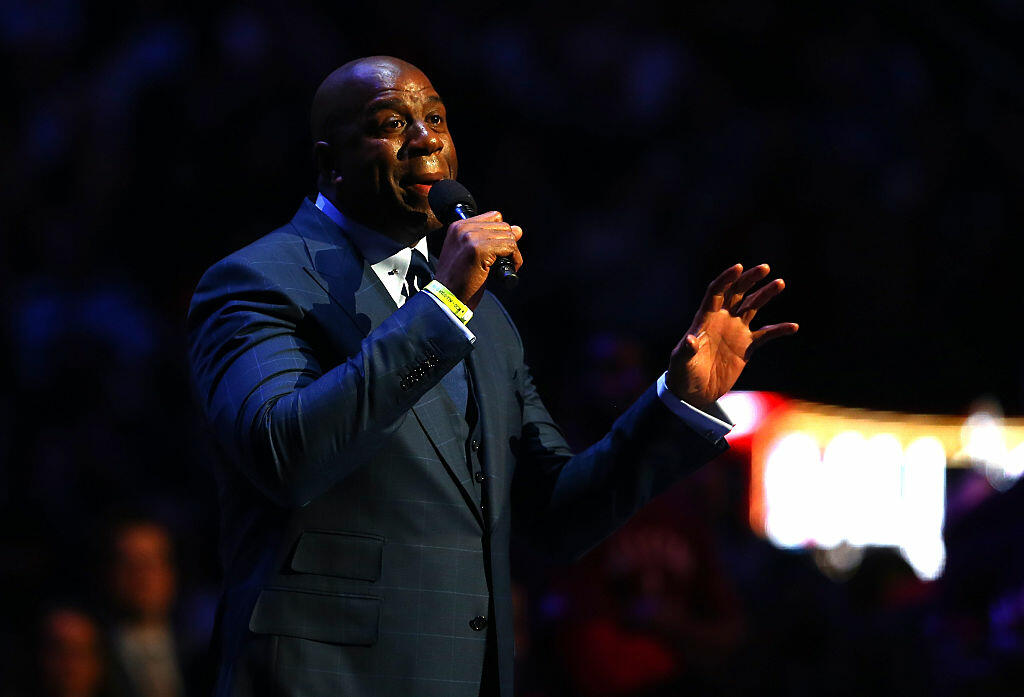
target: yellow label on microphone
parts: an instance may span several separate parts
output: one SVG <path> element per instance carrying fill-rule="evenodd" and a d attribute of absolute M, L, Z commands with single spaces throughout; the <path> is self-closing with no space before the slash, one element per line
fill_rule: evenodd
<path fill-rule="evenodd" d="M 474 313 L 465 305 L 447 288 L 436 280 L 432 280 L 422 289 L 429 292 L 438 299 L 464 324 L 469 323 Z"/>

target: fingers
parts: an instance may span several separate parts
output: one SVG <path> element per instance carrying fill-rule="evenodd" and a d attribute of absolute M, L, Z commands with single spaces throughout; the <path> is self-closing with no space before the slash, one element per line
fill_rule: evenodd
<path fill-rule="evenodd" d="M 516 242 L 522 237 L 522 230 L 517 226 L 507 226 L 506 229 L 487 231 L 491 233 L 480 243 L 479 249 L 482 254 L 481 262 L 487 268 L 494 264 L 498 256 L 511 256 L 517 270 L 523 264 L 523 259 Z"/>
<path fill-rule="evenodd" d="M 701 311 L 706 313 L 715 312 L 721 309 L 724 303 L 724 296 L 726 292 L 742 273 L 743 269 L 742 265 L 736 264 L 723 271 L 720 275 L 709 284 L 701 305 Z"/>
<path fill-rule="evenodd" d="M 475 245 L 482 241 L 489 240 L 511 240 L 513 243 L 522 236 L 522 230 L 517 226 L 512 226 L 500 220 L 500 213 L 495 212 L 453 222 L 447 231 L 447 237 L 457 237 L 465 244 Z"/>
<path fill-rule="evenodd" d="M 523 232 L 521 226 L 514 226 L 503 222 L 500 212 L 493 211 L 488 213 L 453 222 L 449 228 L 449 233 L 454 232 L 466 236 L 475 236 L 482 232 L 497 233 L 484 236 L 488 237 L 511 237 L 515 240 L 519 239 Z"/>
<path fill-rule="evenodd" d="M 799 329 L 799 325 L 795 323 L 782 323 L 767 326 L 752 332 L 752 341 L 747 351 L 747 359 L 756 350 L 765 344 L 779 338 L 795 334 Z"/>
<path fill-rule="evenodd" d="M 501 213 L 496 210 L 451 223 L 445 240 L 451 239 L 453 248 L 460 248 L 472 257 L 474 266 L 488 272 L 498 257 L 510 256 L 517 271 L 525 263 L 517 245 L 524 233 L 519 225 L 511 225 L 503 221 Z"/>
<path fill-rule="evenodd" d="M 515 267 L 517 271 L 521 268 L 524 262 L 523 258 L 516 244 L 515 248 L 512 254 Z M 514 236 L 516 243 L 522 238 L 523 232 L 521 227 L 515 225 L 511 226 L 511 231 Z"/>
<path fill-rule="evenodd" d="M 783 279 L 778 279 L 764 286 L 745 298 L 746 293 L 769 274 L 771 267 L 767 264 L 761 264 L 744 271 L 742 265 L 736 264 L 722 272 L 708 287 L 701 306 L 701 312 L 706 313 L 716 312 L 724 308 L 734 315 L 741 317 L 748 325 L 758 310 L 783 290 L 785 286 Z"/>
<path fill-rule="evenodd" d="M 769 274 L 770 268 L 768 264 L 760 264 L 744 272 L 734 284 L 729 289 L 725 297 L 724 306 L 730 310 L 735 309 L 737 305 L 742 299 L 744 294 L 757 283 L 764 279 Z"/>
<path fill-rule="evenodd" d="M 452 223 L 448 228 L 437 266 L 436 278 L 473 309 L 479 301 L 480 294 L 498 257 L 511 257 L 517 271 L 523 264 L 523 258 L 516 243 L 523 237 L 523 228 L 505 223 L 500 212 L 491 211 L 486 213 Z"/>
<path fill-rule="evenodd" d="M 746 298 L 735 312 L 736 315 L 742 317 L 745 322 L 749 323 L 755 316 L 756 312 L 781 292 L 785 287 L 785 282 L 781 279 L 777 279 L 772 282 L 762 287 Z"/>
<path fill-rule="evenodd" d="M 495 263 L 497 257 L 511 256 L 517 271 L 523 265 L 523 258 L 515 240 L 511 237 L 503 237 L 490 240 L 486 248 L 486 260 L 483 265 L 488 268 Z"/>

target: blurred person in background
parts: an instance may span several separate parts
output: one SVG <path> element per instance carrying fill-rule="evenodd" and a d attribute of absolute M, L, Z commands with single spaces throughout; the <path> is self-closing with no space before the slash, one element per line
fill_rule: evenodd
<path fill-rule="evenodd" d="M 41 697 L 110 697 L 114 694 L 110 688 L 108 660 L 100 627 L 95 618 L 86 611 L 70 605 L 57 605 L 44 612 L 39 624 L 35 694 Z"/>
<path fill-rule="evenodd" d="M 119 522 L 114 526 L 110 540 L 109 588 L 114 618 L 110 639 L 116 665 L 127 694 L 133 697 L 184 697 L 186 690 L 185 657 L 172 619 L 177 592 L 177 571 L 170 532 L 158 522 L 145 519 L 132 519 Z"/>
<path fill-rule="evenodd" d="M 561 647 L 573 692 L 584 697 L 623 697 L 692 694 L 703 694 L 715 687 L 714 677 L 744 640 L 745 622 L 736 593 L 715 555 L 712 533 L 705 520 L 682 509 L 672 509 L 658 503 L 607 541 L 581 573 L 572 575 L 566 594 L 571 605 L 570 618 L 561 634 Z"/>

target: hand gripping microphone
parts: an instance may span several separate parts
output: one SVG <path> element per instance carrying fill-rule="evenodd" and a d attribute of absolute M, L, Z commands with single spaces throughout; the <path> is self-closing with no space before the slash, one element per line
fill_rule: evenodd
<path fill-rule="evenodd" d="M 461 184 L 454 180 L 445 179 L 432 184 L 428 196 L 429 205 L 437 217 L 446 227 L 457 220 L 471 217 L 477 214 L 475 201 L 469 191 Z M 496 273 L 501 277 L 505 289 L 511 289 L 517 286 L 519 279 L 510 256 L 499 256 L 493 266 L 497 271 L 492 270 L 492 276 Z"/>

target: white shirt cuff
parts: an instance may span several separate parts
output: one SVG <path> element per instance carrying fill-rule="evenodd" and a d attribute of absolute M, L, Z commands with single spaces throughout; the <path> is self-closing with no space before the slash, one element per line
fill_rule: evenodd
<path fill-rule="evenodd" d="M 447 315 L 460 329 L 471 343 L 475 343 L 476 337 L 460 319 L 438 298 L 431 293 L 426 293 L 438 306 L 442 308 Z"/>
<path fill-rule="evenodd" d="M 684 421 L 687 425 L 710 441 L 716 443 L 732 430 L 732 425 L 710 415 L 680 399 L 668 390 L 666 381 L 667 372 L 662 374 L 657 383 L 658 396 L 672 412 Z"/>

